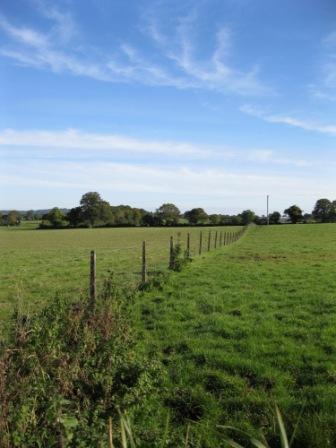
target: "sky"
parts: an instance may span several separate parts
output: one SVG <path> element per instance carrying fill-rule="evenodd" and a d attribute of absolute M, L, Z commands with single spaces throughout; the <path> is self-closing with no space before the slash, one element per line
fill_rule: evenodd
<path fill-rule="evenodd" d="M 164 202 L 174 202 L 182 211 L 200 206 L 210 213 L 235 213 L 252 208 L 259 214 L 265 214 L 266 194 L 270 194 L 270 210 L 282 211 L 290 205 L 297 204 L 308 213 L 318 198 L 336 199 L 336 0 L 238 0 L 0 0 L 0 209 L 28 209 L 77 206 L 82 195 L 89 191 L 97 191 L 113 205 L 124 204 L 154 210 Z"/>

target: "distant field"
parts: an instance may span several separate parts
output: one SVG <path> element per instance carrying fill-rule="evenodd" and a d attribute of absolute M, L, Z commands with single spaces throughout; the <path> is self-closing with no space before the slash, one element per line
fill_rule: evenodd
<path fill-rule="evenodd" d="M 112 270 L 120 280 L 124 280 L 133 285 L 140 281 L 141 263 L 141 244 L 143 240 L 147 240 L 148 264 L 149 271 L 167 269 L 169 252 L 169 239 L 171 235 L 185 243 L 187 231 L 191 233 L 191 244 L 192 254 L 198 249 L 199 233 L 203 231 L 203 247 L 206 248 L 209 228 L 130 228 L 75 229 L 55 230 L 33 230 L 37 222 L 28 222 L 14 228 L 0 227 L 0 319 L 6 317 L 13 308 L 13 304 L 19 301 L 23 309 L 33 310 L 47 301 L 58 293 L 70 294 L 86 291 L 88 287 L 88 275 L 89 253 L 92 249 L 97 251 L 97 269 L 98 285 L 102 281 L 108 270 Z M 217 229 L 213 227 L 211 230 L 214 235 L 215 230 L 236 231 L 240 228 L 221 227 Z"/>
<path fill-rule="evenodd" d="M 240 241 L 224 250 L 213 252 L 209 257 L 197 259 L 181 273 L 173 274 L 163 290 L 147 293 L 136 304 L 137 308 L 134 317 L 144 351 L 160 358 L 168 371 L 168 379 L 150 428 L 154 435 L 160 421 L 162 430 L 168 408 L 173 422 L 171 433 L 172 446 L 181 446 L 189 420 L 198 422 L 191 425 L 190 435 L 195 447 L 226 447 L 217 425 L 231 425 L 257 435 L 257 429 L 263 428 L 273 448 L 281 445 L 274 429 L 273 411 L 275 402 L 280 406 L 290 436 L 297 422 L 296 442 L 292 446 L 298 448 L 336 447 L 336 224 L 320 225 L 288 225 L 251 228 Z M 243 446 L 247 446 L 242 436 L 236 434 Z M 140 422 L 139 428 L 146 426 Z"/>

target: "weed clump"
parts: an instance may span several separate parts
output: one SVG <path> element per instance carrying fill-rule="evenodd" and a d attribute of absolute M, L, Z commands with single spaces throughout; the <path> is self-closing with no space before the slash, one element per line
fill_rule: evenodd
<path fill-rule="evenodd" d="M 187 251 L 184 251 L 180 242 L 176 243 L 178 244 L 175 244 L 172 250 L 171 259 L 171 269 L 178 272 L 181 272 L 184 266 L 192 261 Z"/>
<path fill-rule="evenodd" d="M 93 310 L 85 299 L 71 303 L 60 296 L 47 307 L 34 317 L 23 316 L 16 312 L 13 317 L 15 322 L 10 338 L 9 345 L 1 348 L 0 361 L 0 446 L 7 447 L 65 446 L 70 447 L 86 447 L 99 446 L 107 440 L 106 425 L 109 418 L 119 420 L 119 413 L 126 409 L 129 415 L 149 395 L 158 376 L 158 369 L 154 361 L 149 362 L 136 352 L 133 339 L 119 299 L 111 297 L 112 287 L 106 283 L 106 287 Z"/>

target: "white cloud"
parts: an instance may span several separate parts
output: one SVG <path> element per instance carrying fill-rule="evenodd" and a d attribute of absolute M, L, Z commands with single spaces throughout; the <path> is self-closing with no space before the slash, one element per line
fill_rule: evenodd
<path fill-rule="evenodd" d="M 311 96 L 315 99 L 320 100 L 324 100 L 330 102 L 335 102 L 336 98 L 335 89 L 329 89 L 324 86 L 312 84 L 308 85 L 308 91 Z"/>
<path fill-rule="evenodd" d="M 158 140 L 149 140 L 131 137 L 126 135 L 89 133 L 74 129 L 56 131 L 36 130 L 25 130 L 5 129 L 0 132 L 0 148 L 17 149 L 31 153 L 33 149 L 36 157 L 42 157 L 41 153 L 36 155 L 36 150 L 47 154 L 43 157 L 55 157 L 65 150 L 82 150 L 72 154 L 79 158 L 85 158 L 83 151 L 94 155 L 99 158 L 97 151 L 102 151 L 106 154 L 117 156 L 137 154 L 146 157 L 158 156 L 162 159 L 171 161 L 175 159 L 196 160 L 207 160 L 213 163 L 220 161 L 238 161 L 242 164 L 251 162 L 260 164 L 277 165 L 290 165 L 296 167 L 305 167 L 311 165 L 311 161 L 280 156 L 277 151 L 270 149 L 251 149 L 235 148 L 225 145 L 200 145 L 190 142 Z"/>
<path fill-rule="evenodd" d="M 4 17 L 0 16 L 0 26 L 8 35 L 8 36 L 21 43 L 32 47 L 39 48 L 46 47 L 48 44 L 48 40 L 47 36 L 39 32 L 29 28 L 25 27 L 16 27 L 10 24 Z"/>
<path fill-rule="evenodd" d="M 160 30 L 158 24 L 153 21 L 148 25 L 147 30 L 151 45 L 157 47 L 151 50 L 150 57 L 146 57 L 133 46 L 124 41 L 118 48 L 112 48 L 113 57 L 108 55 L 97 57 L 98 52 L 82 47 L 80 53 L 75 45 L 71 45 L 71 38 L 79 32 L 70 14 L 61 12 L 51 4 L 47 4 L 41 0 L 35 0 L 41 14 L 54 24 L 46 34 L 32 28 L 12 25 L 5 17 L 0 17 L 0 27 L 9 37 L 9 44 L 0 46 L 0 54 L 21 64 L 58 73 L 68 73 L 78 76 L 83 76 L 106 82 L 134 82 L 152 86 L 168 86 L 180 89 L 201 89 L 235 93 L 241 95 L 263 95 L 272 93 L 272 90 L 258 79 L 258 67 L 253 67 L 245 72 L 229 65 L 228 58 L 233 46 L 230 30 L 226 27 L 219 28 L 216 35 L 216 44 L 212 53 L 202 60 L 197 56 L 198 50 L 197 41 L 193 42 L 191 29 L 195 27 L 196 15 L 190 15 L 184 18 L 178 18 L 175 30 L 177 38 L 175 42 Z"/>
<path fill-rule="evenodd" d="M 267 122 L 274 123 L 285 124 L 294 127 L 310 131 L 313 131 L 329 135 L 336 135 L 336 124 L 326 125 L 317 123 L 312 121 L 300 119 L 291 116 L 285 115 L 275 115 L 266 113 L 261 109 L 257 107 L 249 105 L 244 105 L 240 107 L 240 111 L 244 113 L 255 117 L 260 118 Z"/>
<path fill-rule="evenodd" d="M 305 167 L 312 166 L 313 162 L 303 159 L 295 159 L 286 157 L 282 157 L 278 155 L 275 151 L 271 150 L 251 150 L 247 158 L 252 161 L 267 164 L 291 165 L 298 167 Z M 314 163 L 316 166 L 316 161 Z"/>
<path fill-rule="evenodd" d="M 0 132 L 0 147 L 24 147 L 49 149 L 52 148 L 56 149 L 67 148 L 86 150 L 106 150 L 112 152 L 117 152 L 122 151 L 132 153 L 139 153 L 172 156 L 199 157 L 203 158 L 212 156 L 216 154 L 213 148 L 206 148 L 186 142 L 161 141 L 138 139 L 126 136 L 114 134 L 106 134 L 86 133 L 78 130 L 72 129 L 61 131 L 44 131 L 38 130 L 20 131 L 12 129 L 7 129 Z M 229 151 L 222 151 L 221 156 L 230 155 Z"/>

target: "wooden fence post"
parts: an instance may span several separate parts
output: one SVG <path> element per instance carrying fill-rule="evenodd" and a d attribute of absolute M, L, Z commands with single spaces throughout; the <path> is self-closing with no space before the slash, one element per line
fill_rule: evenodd
<path fill-rule="evenodd" d="M 187 251 L 186 256 L 187 254 L 187 259 L 190 259 L 190 233 L 188 233 L 187 236 Z"/>
<path fill-rule="evenodd" d="M 96 301 L 96 255 L 95 251 L 91 251 L 90 258 L 90 302 L 92 306 L 94 306 Z"/>
<path fill-rule="evenodd" d="M 169 263 L 169 269 L 173 270 L 174 268 L 174 261 L 173 257 L 174 247 L 173 240 L 173 236 L 171 236 L 170 239 L 170 246 Z"/>
<path fill-rule="evenodd" d="M 210 251 L 211 243 L 211 231 L 209 231 L 208 240 L 208 253 Z"/>
<path fill-rule="evenodd" d="M 199 247 L 199 255 L 201 255 L 202 251 L 202 231 L 200 231 Z"/>
<path fill-rule="evenodd" d="M 143 283 L 147 282 L 147 267 L 146 250 L 146 243 L 147 242 L 143 241 L 142 248 L 142 281 Z"/>
<path fill-rule="evenodd" d="M 215 240 L 214 247 L 216 250 L 217 246 L 218 232 L 217 230 L 215 234 Z"/>

